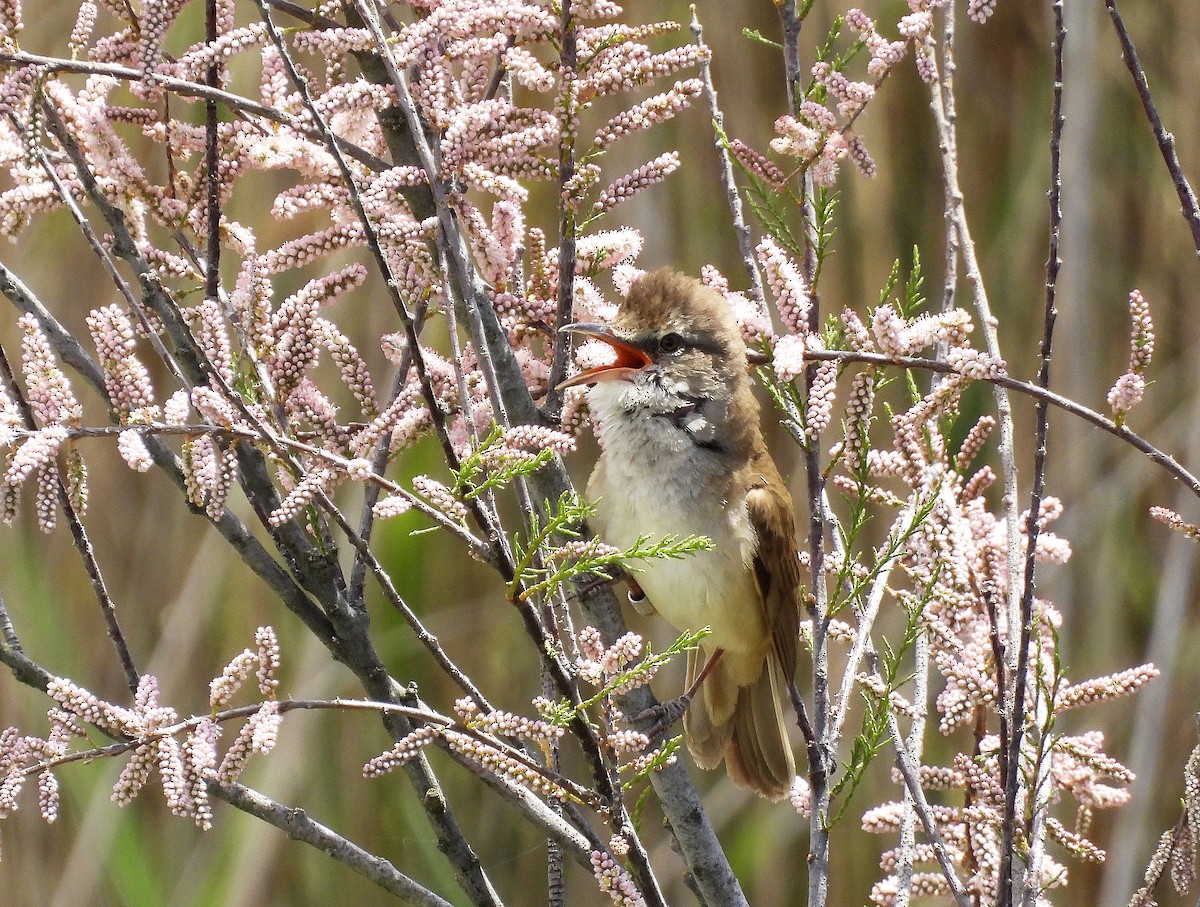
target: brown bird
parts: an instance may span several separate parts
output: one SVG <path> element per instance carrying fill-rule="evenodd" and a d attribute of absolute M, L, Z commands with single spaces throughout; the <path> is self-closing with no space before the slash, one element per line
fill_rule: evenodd
<path fill-rule="evenodd" d="M 617 352 L 616 362 L 576 374 L 563 385 L 592 384 L 588 404 L 599 419 L 602 454 L 588 483 L 588 495 L 598 503 L 594 527 L 605 542 L 624 549 L 643 537 L 707 535 L 714 547 L 683 559 L 647 561 L 631 585 L 631 600 L 638 604 L 642 595 L 673 626 L 681 630 L 711 629 L 699 652 L 688 653 L 687 677 L 691 699 L 684 716 L 685 738 L 695 761 L 710 770 L 724 760 L 733 783 L 777 801 L 789 792 L 796 772 L 785 719 L 795 666 L 799 616 L 800 578 L 792 500 L 767 450 L 759 426 L 759 407 L 752 393 L 745 344 L 729 306 L 719 294 L 693 279 L 664 268 L 635 281 L 612 324 L 573 324 L 563 329 L 601 339 Z"/>

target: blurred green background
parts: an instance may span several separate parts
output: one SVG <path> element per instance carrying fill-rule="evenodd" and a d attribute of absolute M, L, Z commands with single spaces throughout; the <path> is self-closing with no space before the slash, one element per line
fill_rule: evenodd
<path fill-rule="evenodd" d="M 1125 903 L 1161 830 L 1176 821 L 1185 757 L 1195 743 L 1200 665 L 1195 658 L 1193 550 L 1145 515 L 1151 504 L 1173 506 L 1197 522 L 1200 510 L 1144 458 L 1101 433 L 1054 412 L 1051 422 L 1048 492 L 1064 499 L 1068 513 L 1057 527 L 1076 550 L 1070 565 L 1040 569 L 1040 592 L 1067 614 L 1061 642 L 1069 676 L 1076 681 L 1154 659 L 1165 675 L 1136 700 L 1069 714 L 1064 729 L 1103 728 L 1110 752 L 1139 771 L 1134 805 L 1101 819 L 1095 837 L 1110 854 L 1108 866 L 1070 865 L 1071 887 L 1051 898 L 1059 904 Z M 1146 402 L 1133 413 L 1130 426 L 1189 465 L 1200 463 L 1200 359 L 1193 355 L 1200 267 L 1100 0 L 1068 3 L 1063 260 L 1052 384 L 1056 390 L 1103 411 L 1105 394 L 1127 359 L 1127 291 L 1141 287 L 1153 310 L 1159 343 Z M 0 825 L 0 904 L 52 907 L 383 904 L 392 900 L 314 850 L 218 803 L 215 829 L 205 834 L 167 813 L 155 785 L 122 812 L 107 801 L 119 764 L 104 761 L 61 770 L 63 805 L 57 825 L 46 827 L 31 800 Z M 86 447 L 92 480 L 87 524 L 141 670 L 158 674 L 165 700 L 183 710 L 204 710 L 208 680 L 268 622 L 278 630 L 284 651 L 281 694 L 297 697 L 360 696 L 349 674 L 337 667 L 157 475 L 133 475 L 104 441 Z M 986 27 L 961 20 L 957 33 L 960 166 L 972 228 L 1010 372 L 1033 376 L 1045 293 L 1051 13 L 1049 5 L 1002 0 Z M 880 168 L 874 180 L 843 174 L 837 236 L 823 286 L 826 311 L 872 306 L 892 263 L 920 247 L 931 299 L 940 295 L 943 252 L 942 189 L 926 89 L 906 63 L 887 82 L 858 125 Z M 365 782 L 360 765 L 388 745 L 379 723 L 360 714 L 289 715 L 276 754 L 253 763 L 245 782 L 333 827 L 459 903 L 412 792 L 399 775 Z M 398 587 L 449 651 L 505 707 L 524 710 L 536 690 L 528 645 L 493 576 L 438 534 L 409 535 L 423 521 L 409 514 L 378 533 L 378 549 Z M 0 591 L 31 657 L 107 697 L 120 698 L 123 686 L 94 601 L 65 529 L 44 538 L 26 509 L 18 526 L 0 530 Z M 705 110 L 696 108 L 648 136 L 619 143 L 606 163 L 614 176 L 668 148 L 682 149 L 684 166 L 665 183 L 617 210 L 612 221 L 639 227 L 647 240 L 641 266 L 671 264 L 690 272 L 715 263 L 738 287 L 741 274 Z M 764 149 L 785 106 L 777 53 L 742 36 L 744 26 L 777 38 L 776 10 L 769 0 L 699 0 L 729 134 Z M 720 772 L 696 774 L 752 904 L 767 907 L 803 903 L 806 821 L 734 790 Z M 1159 107 L 1190 175 L 1200 174 L 1200 24 L 1194 3 L 1170 0 L 1125 8 Z M 454 807 L 508 904 L 543 902 L 544 846 L 505 805 L 436 753 L 433 757 Z M 42 217 L 0 255 L 68 324 L 81 331 L 86 311 L 116 298 L 66 214 Z M 833 905 L 862 904 L 878 875 L 878 852 L 894 843 L 862 834 L 852 816 L 834 832 Z M 447 708 L 452 696 L 398 617 L 375 598 L 375 638 L 397 678 L 416 681 L 428 700 Z M 266 209 L 287 176 L 242 181 L 232 215 L 258 227 L 263 247 L 297 234 L 304 224 L 272 224 Z M 62 54 L 77 3 L 43 0 L 26 4 L 25 50 Z M 364 291 L 339 304 L 335 317 L 386 375 L 371 337 L 394 328 L 388 308 Z M 10 680 L 0 682 L 0 725 L 44 732 L 46 699 Z M 646 833 L 674 903 L 690 903 L 666 837 L 653 827 Z M 635 21 L 688 18 L 686 2 L 627 3 Z M 803 40 L 805 59 L 841 5 L 817 0 Z M 1016 401 L 1025 494 L 1031 466 L 1032 407 Z M 571 866 L 568 904 L 606 903 L 586 875 Z M 895 795 L 884 761 L 855 806 L 864 808 Z M 439 474 L 436 450 L 419 445 L 399 472 Z M 863 6 L 887 34 L 908 7 L 888 2 Z M 168 45 L 177 50 L 201 33 L 194 16 L 172 31 Z M 0 338 L 12 345 L 14 315 L 0 315 Z M 585 477 L 593 454 L 583 450 L 569 465 Z M 775 449 L 786 472 L 794 454 L 780 436 Z M 81 389 L 91 417 L 102 423 L 98 402 Z M 962 741 L 930 741 L 943 757 Z"/>

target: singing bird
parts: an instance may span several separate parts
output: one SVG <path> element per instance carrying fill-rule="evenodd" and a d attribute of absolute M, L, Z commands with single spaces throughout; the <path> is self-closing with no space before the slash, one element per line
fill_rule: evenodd
<path fill-rule="evenodd" d="M 586 489 L 597 505 L 594 527 L 603 541 L 624 549 L 643 537 L 707 535 L 713 548 L 683 559 L 647 561 L 630 586 L 635 605 L 643 597 L 654 609 L 678 630 L 712 629 L 697 652 L 688 653 L 687 676 L 691 700 L 684 714 L 685 739 L 697 764 L 712 770 L 724 759 L 733 783 L 777 801 L 788 793 L 796 771 L 787 728 L 790 681 L 794 675 L 799 618 L 800 578 L 792 500 L 762 438 L 743 339 L 729 305 L 717 292 L 682 274 L 664 268 L 637 279 L 610 325 L 576 323 L 563 329 L 602 340 L 616 351 L 616 361 L 570 377 L 563 386 L 590 384 L 588 404 L 598 418 L 601 455 Z"/>

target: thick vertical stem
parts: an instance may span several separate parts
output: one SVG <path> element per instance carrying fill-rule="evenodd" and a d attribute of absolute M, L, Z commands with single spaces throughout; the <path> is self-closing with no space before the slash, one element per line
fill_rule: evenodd
<path fill-rule="evenodd" d="M 809 513 L 807 540 L 810 562 L 811 589 L 807 605 L 813 624 L 812 659 L 813 706 L 810 716 L 811 730 L 809 777 L 811 788 L 808 907 L 824 907 L 828 899 L 829 871 L 829 841 L 830 769 L 832 761 L 828 652 L 828 592 L 824 581 L 825 567 L 824 532 L 825 527 L 824 490 L 825 482 L 820 463 L 820 441 L 812 437 L 805 447 L 806 488 Z M 799 38 L 802 24 L 795 0 L 786 0 L 778 6 L 782 27 L 783 49 L 789 110 L 795 115 L 800 96 Z M 820 323 L 819 301 L 813 285 L 818 266 L 811 178 L 806 172 L 803 177 L 801 213 L 804 232 L 804 276 L 810 292 L 809 331 L 818 332 Z M 809 364 L 805 374 L 806 393 L 810 392 L 817 365 Z"/>
<path fill-rule="evenodd" d="M 219 272 L 220 258 L 220 183 L 217 117 L 218 113 L 216 99 L 209 97 L 205 102 L 205 116 L 206 132 L 205 155 L 207 174 L 206 194 L 207 198 L 206 298 L 218 299 L 220 284 Z M 218 40 L 217 14 L 217 0 L 206 0 L 206 40 L 211 46 Z M 206 84 L 211 89 L 219 89 L 219 56 L 207 67 Z"/>
<path fill-rule="evenodd" d="M 568 197 L 568 189 L 575 175 L 576 91 L 577 43 L 570 0 L 562 0 L 561 28 L 562 32 L 561 66 L 562 70 L 562 128 L 559 151 L 559 214 L 558 285 L 556 328 L 560 328 L 571 321 L 573 307 L 576 248 L 575 200 Z M 554 356 L 548 381 L 549 387 L 543 413 L 548 420 L 558 421 L 564 396 L 557 386 L 565 378 L 571 343 L 569 335 L 557 333 Z"/>
<path fill-rule="evenodd" d="M 1012 718 L 1008 752 L 999 895 L 1000 905 L 1015 904 L 1019 901 L 1029 907 L 1039 888 L 1038 870 L 1043 844 L 1044 804 L 1039 797 L 1046 767 L 1044 757 L 1035 761 L 1035 776 L 1031 785 L 1035 795 L 1028 797 L 1028 853 L 1024 884 L 1019 897 L 1014 883 L 1013 848 L 1018 821 L 1016 812 L 1021 781 L 1021 751 L 1027 717 L 1025 703 L 1030 671 L 1038 668 L 1029 664 L 1034 628 L 1035 552 L 1040 527 L 1039 513 L 1044 493 L 1048 427 L 1048 405 L 1043 399 L 1036 406 L 1034 471 L 1026 527 L 1027 540 L 1024 561 L 1019 650 L 1017 654 L 1017 673 L 1013 679 Z M 1062 215 L 1061 196 L 1061 165 L 1063 50 L 1066 36 L 1062 0 L 1055 0 L 1053 7 L 1056 28 L 1054 46 L 1054 78 L 1050 143 L 1051 167 L 1049 198 L 1049 251 L 1046 269 L 1044 323 L 1037 384 L 1045 390 L 1049 387 L 1053 332 L 1057 316 L 1056 301 L 1057 279 L 1061 263 L 1059 248 Z M 1048 717 L 1042 689 L 1035 691 L 1035 726 L 1041 728 Z M 1045 742 L 1038 740 L 1039 752 Z"/>

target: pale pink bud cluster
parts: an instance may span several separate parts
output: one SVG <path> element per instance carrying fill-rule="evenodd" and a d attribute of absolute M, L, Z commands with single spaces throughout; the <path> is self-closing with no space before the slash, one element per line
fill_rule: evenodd
<path fill-rule="evenodd" d="M 602 148 L 628 135 L 645 130 L 670 119 L 688 107 L 703 90 L 703 82 L 695 78 L 676 82 L 671 89 L 641 102 L 613 117 L 596 132 L 595 145 Z"/>
<path fill-rule="evenodd" d="M 1141 375 L 1133 372 L 1126 372 L 1119 377 L 1114 385 L 1107 394 L 1107 401 L 1113 413 L 1118 417 L 1122 416 L 1143 400 L 1145 388 L 1145 380 Z"/>
<path fill-rule="evenodd" d="M 118 305 L 113 304 L 93 311 L 87 316 L 87 323 L 97 350 L 97 355 L 104 374 L 105 385 L 110 401 L 120 420 L 124 424 L 154 421 L 159 413 L 148 371 L 136 355 L 135 332 L 131 321 Z"/>
<path fill-rule="evenodd" d="M 210 44 L 206 42 L 195 45 L 183 54 L 176 63 L 170 66 L 168 71 L 186 79 L 197 80 L 214 63 L 221 64 L 245 50 L 262 46 L 270 41 L 264 23 L 258 22 L 245 27 L 231 29 L 220 34 L 216 42 Z"/>
<path fill-rule="evenodd" d="M 1140 291 L 1135 289 L 1129 295 L 1129 304 L 1131 319 L 1130 354 L 1128 371 L 1120 376 L 1108 393 L 1107 401 L 1119 424 L 1126 414 L 1143 399 L 1146 385 L 1144 373 L 1151 363 L 1155 340 L 1151 315 L 1148 304 Z"/>
<path fill-rule="evenodd" d="M 603 686 L 613 677 L 627 670 L 641 657 L 643 650 L 643 642 L 641 637 L 631 632 L 623 635 L 611 646 L 604 646 L 599 631 L 592 627 L 586 627 L 579 633 L 579 642 L 582 658 L 577 666 L 578 673 L 581 678 L 594 686 Z M 651 678 L 647 677 L 642 682 L 647 682 Z"/>
<path fill-rule="evenodd" d="M 912 355 L 941 341 L 955 350 L 964 347 L 972 327 L 969 316 L 963 309 L 957 309 L 920 316 L 910 321 L 904 318 L 893 304 L 879 305 L 872 314 L 870 331 L 875 347 L 880 353 L 895 357 Z M 973 355 L 967 354 L 965 365 L 978 359 L 978 354 Z M 850 321 L 846 321 L 848 333 L 852 330 Z"/>
<path fill-rule="evenodd" d="M 24 419 L 20 409 L 4 387 L 0 384 L 0 448 L 8 447 L 16 441 L 18 431 L 24 427 Z"/>
<path fill-rule="evenodd" d="M 1140 687 L 1157 677 L 1160 672 L 1153 664 L 1144 664 L 1139 666 L 1076 684 L 1063 687 L 1059 692 L 1056 702 L 1056 708 L 1071 708 L 1105 701 L 1130 695 L 1137 691 Z"/>
<path fill-rule="evenodd" d="M 730 149 L 733 155 L 744 168 L 773 187 L 780 187 L 787 181 L 787 175 L 764 155 L 751 147 L 740 139 L 733 139 L 730 144 Z"/>
<path fill-rule="evenodd" d="M 559 740 L 565 734 L 565 729 L 540 719 L 535 719 L 500 710 L 483 713 L 471 699 L 461 698 L 455 702 L 455 711 L 467 727 L 498 737 L 516 738 L 547 745 Z"/>
<path fill-rule="evenodd" d="M 434 507 L 441 511 L 456 522 L 465 523 L 467 518 L 467 508 L 461 501 L 456 498 L 449 488 L 442 483 L 425 475 L 417 475 L 412 481 L 413 491 L 424 498 Z"/>
<path fill-rule="evenodd" d="M 412 509 L 412 502 L 401 495 L 395 494 L 380 499 L 373 507 L 373 513 L 377 519 L 387 519 L 402 515 Z"/>
<path fill-rule="evenodd" d="M 811 70 L 814 79 L 828 90 L 839 102 L 839 111 L 843 117 L 850 118 L 859 112 L 874 96 L 875 88 L 871 83 L 853 81 L 824 61 L 814 64 Z"/>
<path fill-rule="evenodd" d="M 22 369 L 26 379 L 29 402 L 36 420 L 44 426 L 60 424 L 73 428 L 78 428 L 82 421 L 82 409 L 71 388 L 68 380 L 59 367 L 49 342 L 34 316 L 22 315 L 17 322 L 24 333 L 21 345 L 21 355 Z"/>
<path fill-rule="evenodd" d="M 41 70 L 37 67 L 29 65 L 19 68 L 5 76 L 0 83 L 0 116 L 7 116 L 11 114 L 19 114 L 21 109 L 25 104 L 31 90 L 41 75 Z"/>
<path fill-rule="evenodd" d="M 946 358 L 947 363 L 959 373 L 965 377 L 975 380 L 992 380 L 1006 375 L 1006 362 L 1002 359 L 996 359 L 987 352 L 966 347 L 956 347 L 948 352 Z"/>
<path fill-rule="evenodd" d="M 265 697 L 274 697 L 278 682 L 276 675 L 280 664 L 280 651 L 273 628 L 264 626 L 258 628 L 255 635 L 257 650 L 246 649 L 229 662 L 220 675 L 210 682 L 210 706 L 213 711 L 218 711 L 226 707 L 234 695 L 254 671 L 260 692 Z"/>
<path fill-rule="evenodd" d="M 834 361 L 822 362 L 817 368 L 810 389 L 806 406 L 805 433 L 812 440 L 816 440 L 828 426 L 832 418 L 835 399 L 838 364 Z"/>
<path fill-rule="evenodd" d="M 873 21 L 861 9 L 850 9 L 845 16 L 845 24 L 857 33 L 864 42 L 870 54 L 871 58 L 867 65 L 867 71 L 873 78 L 880 79 L 894 66 L 903 59 L 907 46 L 906 42 L 891 42 L 879 34 Z"/>
<path fill-rule="evenodd" d="M 645 907 L 646 902 L 627 871 L 622 868 L 607 854 L 601 851 L 593 851 L 591 857 L 593 873 L 601 890 L 608 894 L 613 903 L 621 907 Z"/>
<path fill-rule="evenodd" d="M 514 80 L 524 87 L 537 92 L 548 92 L 553 90 L 557 81 L 555 73 L 542 64 L 533 54 L 523 47 L 515 46 L 506 49 L 504 53 L 504 66 L 513 76 Z"/>
<path fill-rule="evenodd" d="M 968 432 L 960 446 L 956 459 L 956 467 L 960 473 L 965 471 L 978 455 L 997 424 L 995 417 L 988 415 L 984 415 L 979 418 L 975 424 Z"/>
<path fill-rule="evenodd" d="M 725 292 L 725 297 L 730 306 L 745 343 L 749 346 L 770 342 L 773 338 L 774 332 L 768 313 L 742 293 L 736 292 Z"/>
<path fill-rule="evenodd" d="M 634 753 L 641 753 L 649 747 L 651 740 L 644 734 L 628 728 L 611 732 L 604 739 L 613 752 L 619 755 Z"/>
<path fill-rule="evenodd" d="M 504 433 L 501 443 L 506 447 L 517 450 L 552 450 L 561 456 L 574 452 L 576 448 L 576 438 L 548 426 L 530 425 L 520 425 L 507 429 Z"/>
<path fill-rule="evenodd" d="M 678 757 L 675 753 L 663 758 L 662 753 L 664 747 L 660 746 L 649 752 L 644 753 L 622 766 L 622 770 L 633 776 L 643 775 L 651 771 L 659 771 L 676 763 Z"/>
<path fill-rule="evenodd" d="M 279 703 L 273 699 L 262 703 L 259 709 L 253 713 L 240 730 L 238 735 L 228 749 L 216 771 L 216 778 L 226 785 L 236 781 L 243 771 L 250 757 L 255 754 L 268 755 L 276 744 L 282 716 L 279 712 Z"/>
<path fill-rule="evenodd" d="M 4 487 L 14 489 L 18 487 L 33 473 L 44 468 L 53 467 L 53 463 L 68 436 L 67 430 L 63 426 L 53 425 L 28 435 L 24 442 L 10 457 L 2 482 Z"/>
<path fill-rule="evenodd" d="M 1149 512 L 1152 518 L 1167 525 L 1174 530 L 1179 531 L 1194 539 L 1200 540 L 1200 527 L 1187 522 L 1176 512 L 1167 508 L 1155 506 L 1150 508 Z"/>
<path fill-rule="evenodd" d="M 600 558 L 610 558 L 620 554 L 620 549 L 602 542 L 595 538 L 585 540 L 579 539 L 570 541 L 550 552 L 550 557 L 565 561 L 577 561 L 592 560 Z"/>
<path fill-rule="evenodd" d="M 997 0 L 969 0 L 967 8 L 967 13 L 970 19 L 981 24 L 987 21 L 994 12 L 996 6 Z"/>
<path fill-rule="evenodd" d="M 791 805 L 798 814 L 808 818 L 811 814 L 812 791 L 809 782 L 803 777 L 798 775 L 794 780 L 788 798 Z"/>
<path fill-rule="evenodd" d="M 86 48 L 91 38 L 94 28 L 98 11 L 95 0 L 81 0 L 75 24 L 72 30 L 68 43 L 68 49 L 73 59 L 77 58 Z"/>
<path fill-rule="evenodd" d="M 919 41 L 929 35 L 933 24 L 931 11 L 924 9 L 920 9 L 901 18 L 897 25 L 898 32 L 907 39 Z"/>
<path fill-rule="evenodd" d="M 268 521 L 271 526 L 280 526 L 298 516 L 312 501 L 320 493 L 324 491 L 334 483 L 336 475 L 332 469 L 319 465 L 311 468 L 309 472 L 292 488 L 276 510 L 271 513 Z"/>
<path fill-rule="evenodd" d="M 562 801 L 568 799 L 567 791 L 531 766 L 496 747 L 467 735 L 446 729 L 441 735 L 453 749 L 493 773 L 537 793 Z"/>
<path fill-rule="evenodd" d="M 153 465 L 153 459 L 140 432 L 133 430 L 125 430 L 118 435 L 117 448 L 121 456 L 129 467 L 138 472 L 147 472 Z"/>
<path fill-rule="evenodd" d="M 771 140 L 770 146 L 776 153 L 798 158 L 802 160 L 812 160 L 820 155 L 828 139 L 830 130 L 837 125 L 835 120 L 828 129 L 824 127 L 828 120 L 834 119 L 829 111 L 814 102 L 805 102 L 811 105 L 801 113 L 807 113 L 807 122 L 787 114 L 780 116 L 775 122 L 774 127 L 777 137 Z M 815 113 L 819 107 L 828 117 Z"/>
<path fill-rule="evenodd" d="M 623 202 L 628 200 L 641 191 L 664 180 L 680 166 L 679 152 L 670 150 L 618 179 L 602 190 L 593 206 L 593 217 L 607 212 Z"/>
<path fill-rule="evenodd" d="M 598 58 L 592 74 L 581 80 L 580 94 L 585 97 L 599 96 L 633 88 L 637 86 L 695 66 L 711 57 L 711 52 L 707 47 L 690 44 L 652 55 L 643 45 L 629 45 L 619 50 L 624 51 L 624 60 L 617 62 L 618 57 L 611 58 L 613 65 L 604 65 L 609 61 Z"/>
<path fill-rule="evenodd" d="M 1140 373 L 1150 366 L 1153 354 L 1155 339 L 1150 308 L 1142 293 L 1136 289 L 1129 293 L 1129 305 L 1132 325 L 1130 342 L 1131 346 L 1129 369 Z"/>
<path fill-rule="evenodd" d="M 237 478 L 238 470 L 236 450 L 232 445 L 222 445 L 214 435 L 203 435 L 184 444 L 184 468 L 188 494 L 191 504 L 204 508 L 210 519 L 217 520 L 224 514 L 225 504 Z M 213 394 L 202 398 L 196 408 L 205 414 L 206 404 L 213 402 L 217 395 Z M 193 403 L 197 403 L 198 392 L 210 389 L 198 387 L 193 392 Z"/>
<path fill-rule="evenodd" d="M 392 748 L 368 761 L 363 768 L 363 777 L 368 778 L 380 777 L 403 765 L 420 753 L 423 748 L 441 736 L 441 728 L 430 726 L 423 726 L 411 732 L 396 743 Z"/>
<path fill-rule="evenodd" d="M 769 237 L 765 237 L 756 248 L 756 254 L 768 286 L 775 300 L 776 308 L 787 331 L 793 334 L 805 334 L 808 330 L 808 319 L 811 304 L 807 287 L 800 270 L 790 256 Z"/>
<path fill-rule="evenodd" d="M 576 269 L 579 274 L 586 275 L 624 263 L 628 263 L 639 255 L 643 247 L 644 239 L 638 231 L 628 228 L 623 228 L 616 230 L 599 232 L 580 239 L 577 243 L 576 252 L 577 256 Z"/>
<path fill-rule="evenodd" d="M 161 0 L 147 0 L 143 3 L 138 32 L 141 37 L 141 53 L 140 57 L 143 71 L 151 74 L 161 62 L 163 37 L 179 11 L 180 4 Z"/>
<path fill-rule="evenodd" d="M 846 402 L 845 435 L 842 451 L 842 456 L 847 468 L 852 471 L 857 470 L 864 461 L 869 446 L 869 428 L 872 415 L 875 389 L 873 372 L 868 370 L 854 375 Z"/>
<path fill-rule="evenodd" d="M 908 896 L 912 899 L 924 898 L 947 897 L 950 893 L 950 888 L 945 878 L 939 872 L 913 872 L 911 878 Z M 893 875 L 878 882 L 873 886 L 869 896 L 871 901 L 881 907 L 891 907 L 896 903 L 899 891 L 899 879 Z"/>

